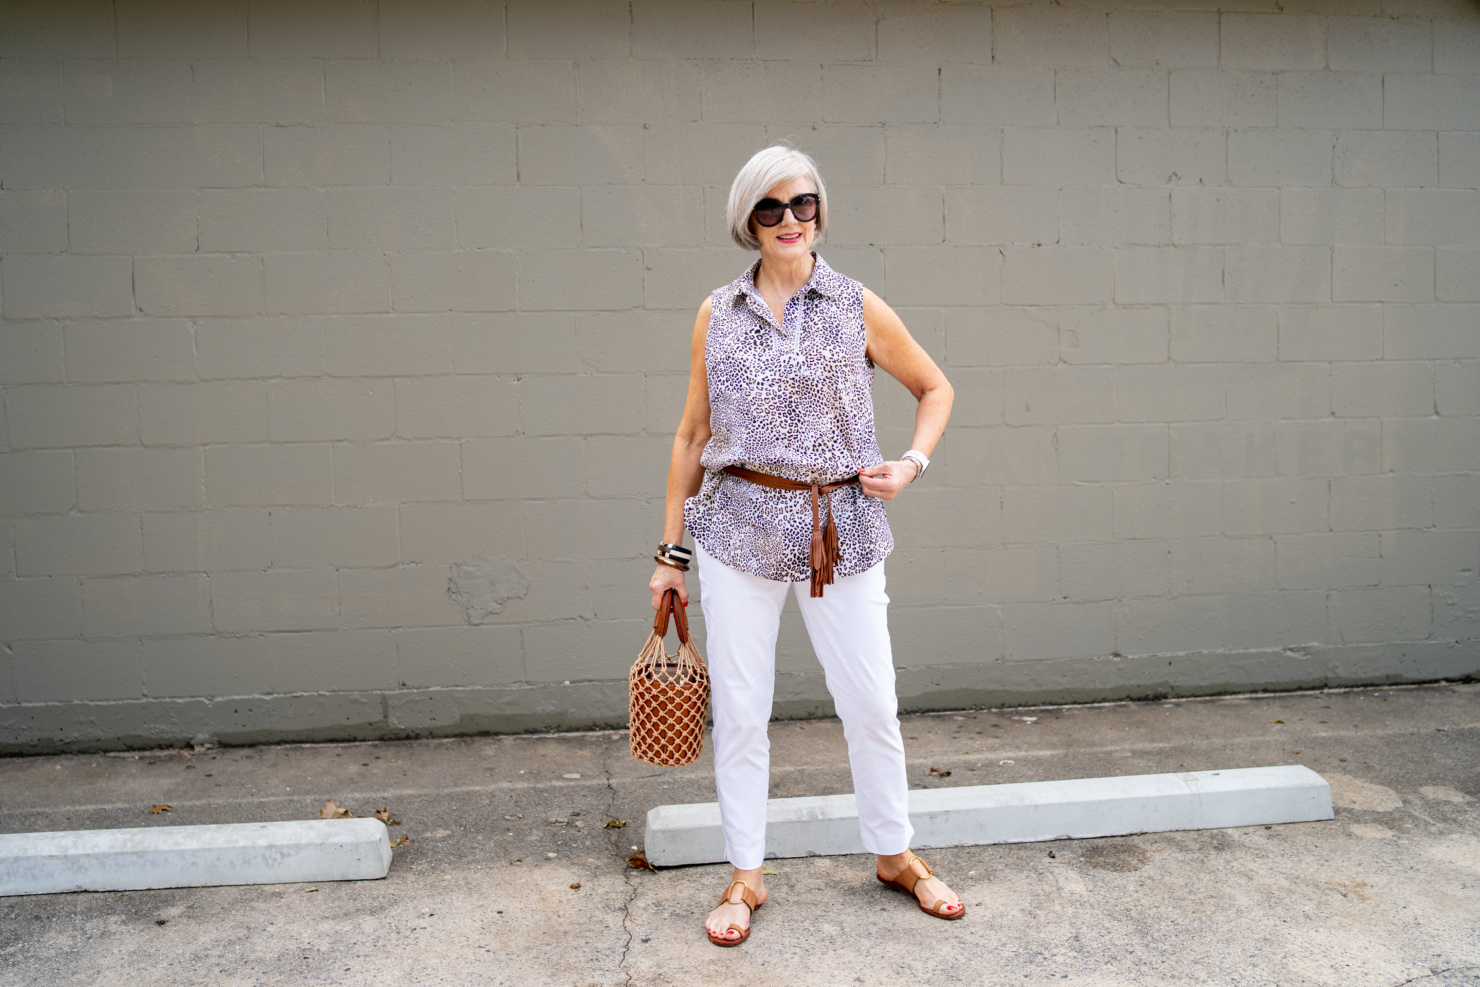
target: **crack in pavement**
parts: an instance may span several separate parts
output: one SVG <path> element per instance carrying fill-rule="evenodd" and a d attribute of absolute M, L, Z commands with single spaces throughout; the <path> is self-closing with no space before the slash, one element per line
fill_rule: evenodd
<path fill-rule="evenodd" d="M 624 880 L 630 890 L 628 897 L 623 903 L 622 920 L 622 925 L 627 937 L 624 943 L 617 969 L 625 976 L 625 984 L 629 987 L 633 982 L 633 972 L 627 968 L 628 956 L 635 936 L 629 925 L 631 907 L 637 895 L 639 888 L 630 869 L 624 875 Z"/>
<path fill-rule="evenodd" d="M 1471 971 L 1480 972 L 1480 967 L 1455 967 L 1430 972 L 1430 973 L 1406 980 L 1392 986 L 1395 987 L 1404 987 L 1422 980 L 1443 975 L 1452 972 L 1466 973 Z"/>
<path fill-rule="evenodd" d="M 628 956 L 634 939 L 634 934 L 629 924 L 631 907 L 637 895 L 639 888 L 621 850 L 617 849 L 623 837 L 621 829 L 613 829 L 609 835 L 609 844 L 613 855 L 624 869 L 623 878 L 629 892 L 622 906 L 622 927 L 626 935 L 617 969 L 625 978 L 624 983 L 629 987 L 633 981 L 633 974 L 627 967 Z M 609 793 L 607 819 L 615 819 L 615 806 L 618 793 L 613 782 L 610 761 L 613 743 L 608 743 L 603 750 L 602 770 Z M 611 741 L 616 741 L 620 737 L 613 735 Z"/>

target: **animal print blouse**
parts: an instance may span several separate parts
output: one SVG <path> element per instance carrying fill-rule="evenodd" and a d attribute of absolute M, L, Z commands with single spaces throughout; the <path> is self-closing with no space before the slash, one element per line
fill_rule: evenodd
<path fill-rule="evenodd" d="M 809 492 L 765 488 L 720 471 L 732 464 L 806 483 L 832 483 L 883 461 L 875 433 L 872 396 L 873 364 L 866 356 L 861 283 L 836 272 L 815 254 L 814 271 L 807 285 L 787 302 L 780 326 L 753 282 L 759 262 L 738 279 L 714 292 L 705 348 L 712 436 L 700 457 L 706 471 L 700 491 L 684 503 L 685 526 L 710 555 L 732 567 L 773 581 L 802 581 L 810 578 L 811 502 Z M 893 541 L 882 500 L 864 495 L 859 484 L 850 484 L 830 494 L 842 555 L 834 571 L 838 578 L 865 572 L 892 552 Z"/>

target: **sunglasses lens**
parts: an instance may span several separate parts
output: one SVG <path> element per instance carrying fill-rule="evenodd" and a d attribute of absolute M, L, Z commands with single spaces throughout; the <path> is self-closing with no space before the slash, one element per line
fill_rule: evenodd
<path fill-rule="evenodd" d="M 795 217 L 798 222 L 809 222 L 816 218 L 818 210 L 818 198 L 814 195 L 804 195 L 796 198 L 789 204 Z"/>
<path fill-rule="evenodd" d="M 786 205 L 774 199 L 764 199 L 755 206 L 753 214 L 757 222 L 764 227 L 774 227 L 782 221 Z"/>

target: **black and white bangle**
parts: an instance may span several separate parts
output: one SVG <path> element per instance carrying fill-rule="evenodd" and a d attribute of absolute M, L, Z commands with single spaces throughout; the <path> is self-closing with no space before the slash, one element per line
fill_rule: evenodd
<path fill-rule="evenodd" d="M 929 459 L 920 451 L 915 449 L 911 449 L 902 454 L 901 459 L 910 461 L 917 467 L 916 480 L 924 475 L 929 466 Z"/>
<path fill-rule="evenodd" d="M 658 555 L 685 566 L 692 561 L 692 552 L 688 549 L 679 544 L 660 542 L 658 548 Z"/>

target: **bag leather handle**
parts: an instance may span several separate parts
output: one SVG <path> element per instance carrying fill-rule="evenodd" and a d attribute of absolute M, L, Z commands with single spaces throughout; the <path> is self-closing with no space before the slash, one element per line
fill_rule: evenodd
<path fill-rule="evenodd" d="M 676 589 L 666 589 L 655 616 L 654 623 L 654 631 L 660 638 L 666 637 L 670 612 L 672 614 L 675 628 L 680 643 L 687 643 L 689 639 L 688 626 L 684 607 L 679 600 Z"/>

